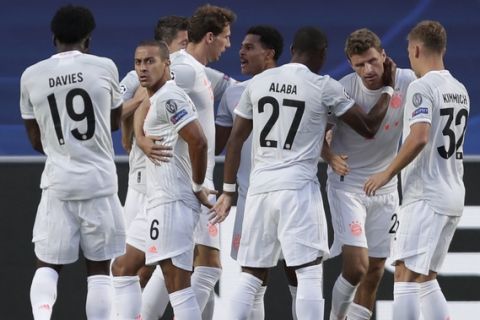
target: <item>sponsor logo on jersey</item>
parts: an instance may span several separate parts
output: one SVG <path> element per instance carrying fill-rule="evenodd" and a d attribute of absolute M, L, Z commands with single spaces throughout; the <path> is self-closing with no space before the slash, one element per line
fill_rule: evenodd
<path fill-rule="evenodd" d="M 171 123 L 174 124 L 175 124 L 179 121 L 185 116 L 189 113 L 184 109 L 182 109 L 173 115 L 170 119 Z"/>
<path fill-rule="evenodd" d="M 177 110 L 177 105 L 174 100 L 170 99 L 168 100 L 167 100 L 165 104 L 167 111 L 171 113 L 175 113 Z"/>
<path fill-rule="evenodd" d="M 424 108 L 419 108 L 413 111 L 412 113 L 412 117 L 414 117 L 420 114 L 428 114 L 428 108 L 422 107 Z"/>
<path fill-rule="evenodd" d="M 422 95 L 419 93 L 415 93 L 412 97 L 412 102 L 415 107 L 419 107 L 421 105 L 422 101 Z"/>

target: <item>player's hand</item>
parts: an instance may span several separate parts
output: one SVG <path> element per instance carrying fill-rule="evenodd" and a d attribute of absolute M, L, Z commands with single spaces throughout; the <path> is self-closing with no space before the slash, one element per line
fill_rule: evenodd
<path fill-rule="evenodd" d="M 385 86 L 390 86 L 395 89 L 395 85 L 396 69 L 397 67 L 395 63 L 391 58 L 387 56 L 384 65 L 383 81 Z"/>
<path fill-rule="evenodd" d="M 348 156 L 343 154 L 339 155 L 335 154 L 329 158 L 329 163 L 328 163 L 332 169 L 335 173 L 341 176 L 346 176 L 349 172 L 350 170 L 347 162 L 348 158 Z"/>
<path fill-rule="evenodd" d="M 211 224 L 221 223 L 225 220 L 229 213 L 232 205 L 233 197 L 234 193 L 224 192 L 218 199 L 214 206 L 211 208 L 210 212 L 212 213 L 209 218 Z"/>
<path fill-rule="evenodd" d="M 381 172 L 373 175 L 368 178 L 364 185 L 364 190 L 367 196 L 374 196 L 376 191 L 390 181 L 391 179 L 390 175 L 385 171 Z"/>
<path fill-rule="evenodd" d="M 149 159 L 156 165 L 161 165 L 162 162 L 169 162 L 171 157 L 173 156 L 172 147 L 162 144 L 163 138 L 155 136 L 146 136 L 144 137 L 137 137 L 137 143 L 140 148 Z"/>
<path fill-rule="evenodd" d="M 213 194 L 217 196 L 218 192 L 217 190 L 210 190 L 209 188 L 202 186 L 202 189 L 199 191 L 198 192 L 194 192 L 195 195 L 202 205 L 210 209 L 214 206 L 213 205 L 209 200 L 209 196 Z"/>

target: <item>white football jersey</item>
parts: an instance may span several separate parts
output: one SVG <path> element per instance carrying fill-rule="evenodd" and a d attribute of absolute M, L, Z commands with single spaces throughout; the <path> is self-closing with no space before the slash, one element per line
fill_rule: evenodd
<path fill-rule="evenodd" d="M 311 72 L 304 64 L 290 63 L 279 67 L 267 70 L 251 79 L 240 100 L 235 113 L 244 118 L 253 120 L 252 145 L 253 161 L 250 181 L 249 194 L 254 194 L 289 189 L 299 189 L 309 181 L 316 180 L 317 166 L 319 159 L 329 111 L 337 116 L 341 115 L 354 105 L 354 101 L 346 94 L 344 89 L 339 82 L 327 76 L 320 76 Z"/>
<path fill-rule="evenodd" d="M 20 106 L 23 119 L 35 119 L 40 127 L 42 145 L 47 158 L 41 181 L 41 188 L 52 190 L 60 199 L 69 200 L 89 199 L 113 194 L 117 192 L 117 178 L 111 134 L 111 110 L 121 106 L 122 100 L 118 79 L 118 70 L 112 60 L 75 51 L 70 51 L 57 54 L 26 69 L 21 78 L 21 93 Z"/>
<path fill-rule="evenodd" d="M 342 180 L 329 166 L 327 171 L 329 186 L 349 192 L 358 193 L 363 193 L 363 186 L 368 177 L 387 168 L 397 153 L 403 126 L 403 117 L 406 93 L 409 85 L 416 77 L 413 71 L 409 69 L 397 69 L 394 92 L 387 112 L 377 133 L 373 139 L 368 139 L 362 136 L 340 119 L 335 119 L 334 131 L 331 148 L 335 154 L 347 154 L 350 171 Z M 367 113 L 371 110 L 380 97 L 383 88 L 372 90 L 366 88 L 361 79 L 356 73 L 351 73 L 339 81 L 354 101 Z M 397 177 L 395 177 L 375 193 L 379 194 L 397 191 Z"/>
<path fill-rule="evenodd" d="M 184 50 L 180 50 L 170 55 L 171 63 L 170 67 L 176 84 L 186 92 L 193 102 L 197 110 L 199 121 L 201 125 L 208 142 L 208 162 L 206 178 L 213 181 L 213 173 L 215 162 L 215 131 L 214 108 L 214 96 L 210 81 L 207 77 L 205 70 L 205 66 L 200 63 L 191 55 Z"/>
<path fill-rule="evenodd" d="M 150 99 L 151 105 L 146 117 L 144 125 L 144 130 L 147 135 L 159 136 L 163 138 L 162 143 L 173 148 L 173 156 L 170 161 L 157 166 L 151 161 L 146 161 L 147 178 L 147 199 L 148 207 L 151 208 L 161 204 L 176 201 L 183 201 L 188 206 L 196 210 L 200 210 L 200 204 L 192 190 L 192 171 L 188 148 L 188 144 L 179 136 L 178 132 L 185 126 L 198 117 L 193 103 L 186 93 L 176 85 L 174 81 L 167 81 Z"/>
<path fill-rule="evenodd" d="M 128 183 L 129 187 L 134 189 L 139 192 L 145 194 L 146 192 L 146 178 L 145 174 L 146 166 L 146 156 L 137 144 L 134 136 L 133 138 L 132 148 L 129 154 L 129 170 Z M 120 84 L 120 88 L 123 96 L 123 100 L 126 101 L 132 99 L 136 91 L 140 85 L 139 81 L 138 76 L 134 70 L 132 70 L 121 80 Z"/>
<path fill-rule="evenodd" d="M 402 172 L 403 205 L 419 200 L 426 200 L 435 211 L 442 214 L 457 216 L 462 215 L 464 206 L 465 190 L 463 182 L 463 144 L 470 106 L 470 101 L 466 88 L 446 70 L 429 72 L 419 79 L 411 83 L 407 93 L 404 119 L 405 123 L 403 137 L 406 138 L 410 132 L 410 126 L 420 122 L 426 122 L 431 124 L 429 141 L 420 153 Z"/>
<path fill-rule="evenodd" d="M 243 82 L 237 83 L 228 88 L 225 93 L 220 102 L 216 118 L 216 124 L 225 127 L 233 127 L 234 117 L 234 111 L 239 101 L 242 94 L 247 86 L 249 80 Z M 249 184 L 249 180 L 251 168 L 252 144 L 251 134 L 244 143 L 242 148 L 240 165 L 237 174 L 237 183 L 239 188 L 238 192 L 243 195 L 246 196 Z"/>
<path fill-rule="evenodd" d="M 211 83 L 211 86 L 213 91 L 215 104 L 219 102 L 222 98 L 227 88 L 238 82 L 224 73 L 209 67 L 205 66 L 205 72 L 208 78 Z"/>

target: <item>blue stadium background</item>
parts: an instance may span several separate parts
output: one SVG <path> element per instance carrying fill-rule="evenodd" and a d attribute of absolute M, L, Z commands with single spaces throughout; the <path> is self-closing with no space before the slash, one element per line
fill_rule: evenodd
<path fill-rule="evenodd" d="M 475 105 L 480 99 L 478 69 L 480 58 L 480 44 L 478 40 L 480 28 L 480 0 L 445 1 L 424 0 L 416 1 L 381 1 L 377 0 L 361 1 L 309 1 L 303 0 L 275 2 L 245 1 L 211 1 L 212 4 L 226 6 L 237 12 L 238 18 L 232 30 L 232 46 L 214 66 L 237 79 L 243 79 L 239 72 L 238 49 L 245 32 L 249 26 L 257 24 L 272 24 L 284 34 L 286 49 L 281 58 L 281 62 L 287 62 L 289 58 L 288 46 L 296 29 L 306 24 L 320 26 L 327 34 L 330 42 L 327 63 L 322 72 L 338 78 L 351 71 L 343 53 L 343 44 L 347 35 L 356 28 L 368 27 L 380 35 L 387 52 L 401 67 L 409 67 L 406 49 L 406 36 L 410 28 L 421 19 L 436 19 L 444 24 L 448 33 L 448 46 L 446 58 L 446 67 L 465 84 L 470 93 L 471 108 L 465 145 L 465 154 L 480 154 L 480 112 Z M 24 130 L 18 107 L 20 75 L 26 67 L 54 53 L 49 26 L 50 20 L 57 7 L 70 2 L 64 1 L 31 1 L 4 1 L 0 14 L 0 37 L 2 45 L 0 52 L 0 96 L 2 100 L 0 107 L 0 155 L 33 155 Z M 133 49 L 138 42 L 152 37 L 154 24 L 159 17 L 165 15 L 191 15 L 195 8 L 205 2 L 187 0 L 173 1 L 92 1 L 79 1 L 74 3 L 89 6 L 96 16 L 97 27 L 93 34 L 92 53 L 112 58 L 118 66 L 121 78 L 132 68 Z M 115 134 L 115 147 L 117 154 L 122 154 L 118 134 Z"/>

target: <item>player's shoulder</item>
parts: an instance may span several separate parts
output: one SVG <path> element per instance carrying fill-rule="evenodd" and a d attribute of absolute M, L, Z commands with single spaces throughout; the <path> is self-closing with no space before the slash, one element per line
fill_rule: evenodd
<path fill-rule="evenodd" d="M 417 79 L 417 78 L 413 70 L 406 68 L 397 68 L 396 71 L 396 80 L 399 81 L 406 81 L 411 82 Z"/>
<path fill-rule="evenodd" d="M 98 67 L 103 68 L 108 71 L 118 73 L 116 64 L 115 64 L 111 58 L 105 57 L 89 54 L 82 54 L 81 59 L 87 63 L 94 65 Z"/>
<path fill-rule="evenodd" d="M 50 69 L 50 65 L 52 61 L 51 57 L 44 59 L 33 64 L 26 68 L 23 72 L 21 78 L 24 79 L 28 77 L 43 73 L 45 71 L 49 69 Z"/>
<path fill-rule="evenodd" d="M 250 83 L 251 79 L 250 79 L 240 82 L 233 83 L 232 85 L 226 88 L 224 95 L 228 96 L 244 90 L 248 85 Z"/>

